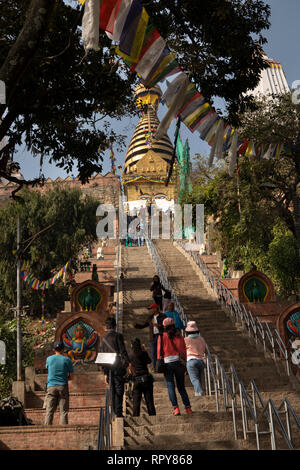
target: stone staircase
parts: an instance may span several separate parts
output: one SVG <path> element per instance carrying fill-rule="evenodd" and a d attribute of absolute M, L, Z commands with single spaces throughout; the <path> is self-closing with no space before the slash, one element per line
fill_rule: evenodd
<path fill-rule="evenodd" d="M 168 240 L 159 240 L 155 243 L 171 284 L 189 320 L 196 320 L 200 330 L 208 345 L 212 356 L 217 355 L 227 372 L 231 363 L 235 366 L 239 378 L 247 388 L 251 379 L 255 380 L 263 400 L 272 399 L 276 405 L 281 404 L 283 398 L 287 397 L 297 413 L 300 414 L 300 405 L 299 392 L 293 389 L 291 384 L 280 368 L 276 368 L 272 359 L 268 359 L 249 342 L 248 336 L 228 319 L 225 313 L 209 295 L 193 269 L 188 259 Z M 126 398 L 126 413 L 124 421 L 124 449 L 132 450 L 139 449 L 168 450 L 181 449 L 190 450 L 194 449 L 209 450 L 243 450 L 256 449 L 255 439 L 243 440 L 240 410 L 237 415 L 238 425 L 238 439 L 234 441 L 232 414 L 224 411 L 216 412 L 215 396 L 194 397 L 193 389 L 187 375 L 186 380 L 186 388 L 191 401 L 193 415 L 186 415 L 182 404 L 180 407 L 182 415 L 178 417 L 172 416 L 172 407 L 168 397 L 167 389 L 162 375 L 155 375 L 154 394 L 157 416 L 149 417 L 142 401 L 141 417 L 131 417 L 131 400 Z M 124 301 L 123 330 L 128 349 L 132 338 L 139 337 L 147 347 L 149 343 L 148 329 L 136 330 L 132 328 L 132 323 L 146 320 L 148 312 L 146 308 L 151 302 L 150 283 L 155 272 L 146 247 L 124 247 L 122 262 L 125 278 L 123 282 Z M 261 438 L 262 449 L 270 449 L 270 436 Z M 288 448 L 282 441 L 278 439 L 278 448 Z M 300 449 L 300 441 L 293 443 Z M 178 395 L 179 405 L 181 400 Z"/>
<path fill-rule="evenodd" d="M 26 368 L 25 375 L 26 389 L 24 399 L 24 408 L 26 416 L 33 424 L 25 426 L 0 427 L 0 450 L 87 450 L 91 447 L 96 450 L 97 446 L 100 410 L 105 404 L 105 391 L 107 387 L 104 380 L 104 376 L 100 366 L 93 364 L 86 364 L 76 363 L 74 367 L 74 379 L 69 382 L 69 402 L 68 425 L 59 425 L 59 409 L 54 412 L 53 426 L 44 426 L 45 410 L 43 406 L 46 393 L 47 370 L 40 370 L 33 367 Z M 96 260 L 96 254 L 97 246 L 93 247 L 91 262 L 96 264 L 100 283 L 110 282 L 114 277 L 115 248 L 115 244 L 110 241 L 108 245 L 104 250 L 104 260 Z M 92 277 L 92 267 L 90 271 L 81 272 L 76 275 L 76 282 L 82 282 Z M 53 354 L 51 342 L 49 354 Z M 45 358 L 42 366 L 45 367 Z"/>
<path fill-rule="evenodd" d="M 32 425 L 13 427 L 0 427 L 0 450 L 87 450 L 91 446 L 96 449 L 97 444 L 100 407 L 104 406 L 106 386 L 102 372 L 98 371 L 98 366 L 94 364 L 84 367 L 78 363 L 74 368 L 74 381 L 69 381 L 70 406 L 68 416 L 68 425 L 59 425 L 59 409 L 54 412 L 53 426 L 44 426 L 45 411 L 43 407 L 45 396 L 45 389 L 47 374 L 33 374 L 34 380 L 26 394 L 25 405 L 25 416 L 32 421 Z"/>

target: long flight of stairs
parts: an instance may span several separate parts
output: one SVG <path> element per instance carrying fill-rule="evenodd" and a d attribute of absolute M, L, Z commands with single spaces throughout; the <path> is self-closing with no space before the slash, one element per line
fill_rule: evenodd
<path fill-rule="evenodd" d="M 254 379 L 264 401 L 271 397 L 275 404 L 280 404 L 284 397 L 288 397 L 296 412 L 300 410 L 299 392 L 293 390 L 288 378 L 276 369 L 272 360 L 268 359 L 251 344 L 244 332 L 233 324 L 213 298 L 211 298 L 196 274 L 187 258 L 167 240 L 159 240 L 155 243 L 171 284 L 189 320 L 195 320 L 210 349 L 212 356 L 217 355 L 227 371 L 232 362 L 240 379 L 247 387 L 251 379 Z M 126 399 L 126 413 L 124 423 L 124 449 L 132 450 L 136 449 L 171 450 L 177 449 L 222 450 L 243 450 L 256 449 L 255 439 L 243 440 L 240 410 L 237 414 L 238 428 L 238 440 L 234 439 L 232 418 L 230 413 L 224 411 L 216 412 L 215 396 L 195 397 L 190 380 L 186 376 L 186 386 L 191 402 L 193 415 L 186 415 L 178 393 L 178 400 L 182 414 L 178 417 L 172 416 L 172 409 L 163 375 L 153 374 L 155 378 L 154 395 L 157 415 L 153 417 L 148 416 L 145 405 L 142 406 L 140 417 L 131 417 L 132 405 L 130 399 Z M 145 247 L 126 247 L 123 251 L 122 264 L 125 278 L 123 282 L 124 302 L 123 328 L 125 340 L 129 349 L 131 339 L 138 336 L 147 347 L 149 344 L 149 330 L 134 330 L 132 323 L 146 320 L 148 313 L 146 308 L 151 302 L 150 282 L 156 271 Z M 262 438 L 263 448 L 270 449 L 270 436 Z"/>

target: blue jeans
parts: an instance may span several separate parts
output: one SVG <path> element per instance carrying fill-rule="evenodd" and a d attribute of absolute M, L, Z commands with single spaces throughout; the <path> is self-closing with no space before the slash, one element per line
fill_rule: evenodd
<path fill-rule="evenodd" d="M 190 403 L 188 395 L 185 386 L 184 382 L 185 368 L 181 365 L 179 361 L 169 363 L 165 363 L 165 372 L 164 374 L 167 385 L 168 392 L 170 400 L 174 408 L 178 406 L 177 398 L 175 388 L 175 383 L 174 378 L 175 376 L 178 392 L 180 393 L 182 401 L 185 407 L 185 408 L 190 407 Z"/>
<path fill-rule="evenodd" d="M 201 378 L 205 367 L 204 362 L 200 359 L 191 359 L 187 361 L 187 370 L 194 389 L 196 395 L 202 395 L 203 391 L 201 383 Z"/>

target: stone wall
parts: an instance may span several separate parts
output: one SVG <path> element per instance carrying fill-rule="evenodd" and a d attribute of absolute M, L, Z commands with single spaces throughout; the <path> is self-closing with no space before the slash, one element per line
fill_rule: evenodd
<path fill-rule="evenodd" d="M 90 179 L 88 183 L 82 184 L 78 178 L 68 177 L 64 179 L 59 177 L 54 180 L 48 178 L 45 182 L 43 186 L 37 186 L 31 189 L 37 191 L 43 194 L 52 189 L 59 187 L 77 188 L 82 190 L 83 194 L 91 195 L 99 199 L 99 201 L 112 204 L 116 207 L 118 206 L 120 191 L 120 181 L 119 177 L 110 172 L 105 175 L 98 174 Z M 3 184 L 0 183 L 0 206 L 4 204 L 8 201 L 13 190 L 17 186 L 11 183 Z"/>

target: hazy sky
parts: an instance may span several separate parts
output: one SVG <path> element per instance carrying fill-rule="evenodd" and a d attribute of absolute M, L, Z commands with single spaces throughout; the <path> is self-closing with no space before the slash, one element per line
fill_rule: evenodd
<path fill-rule="evenodd" d="M 264 47 L 265 52 L 269 57 L 279 61 L 282 65 L 286 75 L 288 83 L 290 87 L 295 80 L 300 80 L 300 62 L 299 57 L 300 31 L 299 23 L 300 15 L 300 0 L 270 0 L 267 2 L 271 7 L 271 26 L 269 30 L 264 33 L 269 42 Z M 22 146 L 20 150 L 13 158 L 21 164 L 21 171 L 26 179 L 39 176 L 39 157 L 33 158 Z M 207 156 L 209 151 L 209 146 L 201 140 L 197 131 L 193 135 L 183 124 L 180 131 L 183 142 L 188 138 L 191 150 L 191 154 L 200 153 Z M 138 121 L 138 117 L 131 119 L 124 119 L 115 123 L 114 128 L 119 130 L 120 134 L 124 134 L 128 135 L 127 145 L 128 145 Z M 63 170 L 54 166 L 44 163 L 43 170 L 45 177 L 55 178 L 59 176 L 66 177 L 67 175 Z M 110 169 L 109 151 L 107 151 L 104 159 L 103 170 L 103 174 L 107 173 Z M 123 165 L 126 152 L 126 149 L 122 154 L 116 155 L 117 163 Z M 173 123 L 168 132 L 170 139 L 174 142 L 175 123 Z M 167 108 L 161 105 L 158 115 L 161 120 Z M 74 176 L 78 175 L 74 169 Z"/>

